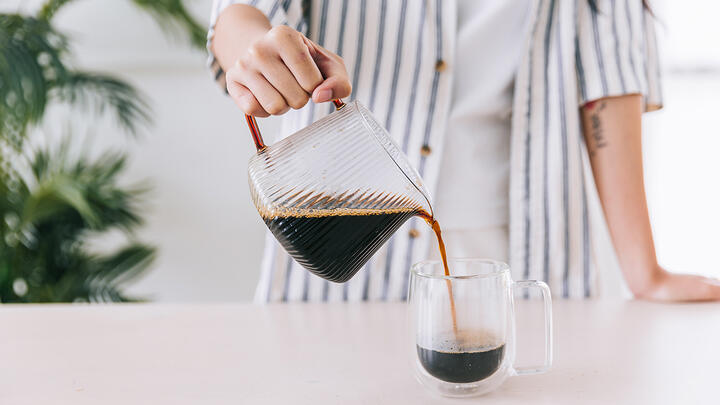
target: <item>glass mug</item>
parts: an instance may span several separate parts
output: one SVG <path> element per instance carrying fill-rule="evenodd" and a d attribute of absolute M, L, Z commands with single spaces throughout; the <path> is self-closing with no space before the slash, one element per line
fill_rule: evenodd
<path fill-rule="evenodd" d="M 449 259 L 452 276 L 445 276 L 442 261 L 423 261 L 412 266 L 408 299 L 411 358 L 416 377 L 422 385 L 443 396 L 460 397 L 480 395 L 496 389 L 510 376 L 543 373 L 550 369 L 552 358 L 552 319 L 550 290 L 544 282 L 532 280 L 512 281 L 508 265 L 502 262 L 480 259 Z M 513 366 L 515 358 L 515 324 L 513 296 L 517 290 L 538 289 L 544 302 L 545 334 L 544 361 L 542 365 L 521 368 Z"/>

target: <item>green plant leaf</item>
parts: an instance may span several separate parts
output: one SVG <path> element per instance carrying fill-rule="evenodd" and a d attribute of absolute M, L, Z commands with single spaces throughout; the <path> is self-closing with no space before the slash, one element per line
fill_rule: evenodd
<path fill-rule="evenodd" d="M 112 76 L 103 74 L 79 71 L 72 71 L 67 74 L 59 84 L 58 98 L 62 101 L 88 108 L 93 105 L 96 113 L 100 114 L 111 109 L 120 126 L 132 134 L 138 133 L 140 125 L 147 125 L 151 122 L 150 113 L 150 107 L 145 98 L 133 87 L 129 84 Z"/>
<path fill-rule="evenodd" d="M 57 174 L 52 177 L 41 182 L 29 197 L 25 205 L 22 215 L 22 221 L 24 224 L 41 222 L 64 211 L 69 210 L 76 212 L 87 222 L 89 227 L 98 227 L 99 220 L 86 198 L 85 193 L 81 185 L 74 179 L 61 174 Z"/>
<path fill-rule="evenodd" d="M 119 293 L 119 288 L 124 284 L 137 278 L 144 273 L 155 258 L 156 252 L 155 248 L 140 244 L 133 243 L 112 254 L 101 257 L 97 259 L 97 270 L 89 280 L 91 293 L 97 297 L 111 297 L 110 301 L 117 300 L 126 301 L 128 298 Z"/>
<path fill-rule="evenodd" d="M 178 29 L 186 32 L 189 37 L 191 43 L 198 49 L 204 49 L 206 44 L 206 29 L 195 20 L 184 5 L 182 0 L 132 0 L 135 4 L 152 15 L 160 26 L 168 30 Z"/>
<path fill-rule="evenodd" d="M 70 153 L 69 140 L 65 140 L 58 148 L 33 150 L 29 155 L 30 175 L 22 177 L 22 186 L 11 190 L 7 198 L 0 197 L 0 201 L 11 199 L 20 200 L 19 204 L 0 205 L 5 208 L 1 224 L 12 223 L 6 220 L 14 215 L 20 218 L 12 227 L 0 226 L 0 271 L 0 302 L 15 302 L 127 301 L 132 299 L 122 293 L 123 285 L 144 273 L 155 258 L 155 248 L 135 241 L 126 243 L 122 248 L 110 253 L 96 253 L 87 248 L 87 241 L 96 235 L 113 229 L 122 230 L 131 240 L 134 229 L 142 223 L 138 201 L 145 188 L 120 186 L 117 181 L 126 166 L 125 156 L 118 152 L 107 152 L 94 159 Z M 26 295 L 18 296 L 13 289 L 13 281 L 20 278 L 28 286 Z"/>
<path fill-rule="evenodd" d="M 0 135 L 7 144 L 17 150 L 20 149 L 28 126 L 38 122 L 42 117 L 48 104 L 49 94 L 56 80 L 63 80 L 67 72 L 63 60 L 68 47 L 64 37 L 55 31 L 46 21 L 16 14 L 0 14 Z"/>
<path fill-rule="evenodd" d="M 64 5 L 68 3 L 73 0 L 47 0 L 40 10 L 38 14 L 38 18 L 46 20 L 50 20 L 59 9 Z"/>
<path fill-rule="evenodd" d="M 117 180 L 126 167 L 126 159 L 123 153 L 108 151 L 96 159 L 69 154 L 69 139 L 58 148 L 30 149 L 25 142 L 34 132 L 28 130 L 41 122 L 49 105 L 60 102 L 93 111 L 92 118 L 105 112 L 115 116 L 120 127 L 135 135 L 150 122 L 151 112 L 145 97 L 127 82 L 113 76 L 74 69 L 69 63 L 70 57 L 67 38 L 52 27 L 52 19 L 60 9 L 73 0 L 46 0 L 35 16 L 0 13 L 0 302 L 128 301 L 133 299 L 122 294 L 122 285 L 144 273 L 155 258 L 155 248 L 134 241 L 134 232 L 142 222 L 140 200 L 148 186 L 122 187 Z M 152 15 L 161 26 L 170 31 L 186 33 L 195 47 L 202 48 L 205 43 L 205 29 L 192 18 L 181 0 L 132 0 L 136 5 Z M 122 248 L 111 253 L 96 253 L 87 247 L 91 237 L 119 229 L 126 240 Z"/>

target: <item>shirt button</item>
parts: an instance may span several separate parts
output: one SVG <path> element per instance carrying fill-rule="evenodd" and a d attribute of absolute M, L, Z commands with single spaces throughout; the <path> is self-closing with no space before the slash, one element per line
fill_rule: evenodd
<path fill-rule="evenodd" d="M 429 156 L 432 152 L 432 150 L 429 145 L 423 145 L 421 148 L 421 155 L 425 157 Z"/>
<path fill-rule="evenodd" d="M 418 237 L 420 236 L 420 232 L 417 229 L 413 228 L 411 229 L 410 229 L 408 233 L 409 237 L 413 239 Z"/>
<path fill-rule="evenodd" d="M 442 72 L 446 70 L 447 66 L 446 62 L 444 60 L 440 59 L 438 61 L 437 59 L 435 66 L 435 70 L 438 72 Z"/>

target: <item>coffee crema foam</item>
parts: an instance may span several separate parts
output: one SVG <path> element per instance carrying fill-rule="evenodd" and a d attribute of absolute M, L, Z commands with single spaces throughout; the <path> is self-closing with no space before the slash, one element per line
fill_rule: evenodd
<path fill-rule="evenodd" d="M 312 208 L 310 209 L 292 209 L 270 210 L 263 210 L 259 213 L 263 219 L 284 218 L 292 217 L 313 218 L 341 216 L 363 216 L 376 215 L 399 214 L 413 214 L 419 211 L 417 208 L 402 207 L 400 208 L 345 208 L 321 209 Z"/>
<path fill-rule="evenodd" d="M 442 333 L 432 338 L 430 345 L 419 345 L 427 349 L 431 349 L 435 351 L 449 353 L 489 351 L 504 345 L 506 343 L 492 332 L 487 330 L 473 330 L 461 329 L 457 331 Z"/>

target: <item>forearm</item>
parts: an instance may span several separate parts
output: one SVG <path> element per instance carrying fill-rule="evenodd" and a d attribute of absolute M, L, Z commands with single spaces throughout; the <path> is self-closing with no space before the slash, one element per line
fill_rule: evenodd
<path fill-rule="evenodd" d="M 643 296 L 662 276 L 662 272 L 657 263 L 644 187 L 642 160 L 641 129 L 642 99 L 639 94 L 620 97 L 603 99 L 592 102 L 583 107 L 583 128 L 595 182 L 618 259 L 628 285 L 636 296 Z"/>
<path fill-rule="evenodd" d="M 216 23 L 211 48 L 221 67 L 226 71 L 235 64 L 238 59 L 246 52 L 249 46 L 262 37 L 272 28 L 270 22 L 264 14 L 254 7 L 242 4 L 235 4 L 229 6 L 222 11 Z"/>
<path fill-rule="evenodd" d="M 642 157 L 641 128 L 642 98 L 638 94 L 604 99 L 586 104 L 582 109 L 583 129 L 595 181 L 610 233 L 624 277 L 630 289 L 637 298 L 660 301 L 700 301 L 720 299 L 720 283 L 716 280 L 694 275 L 668 273 L 658 264 L 652 234 L 644 188 Z"/>

